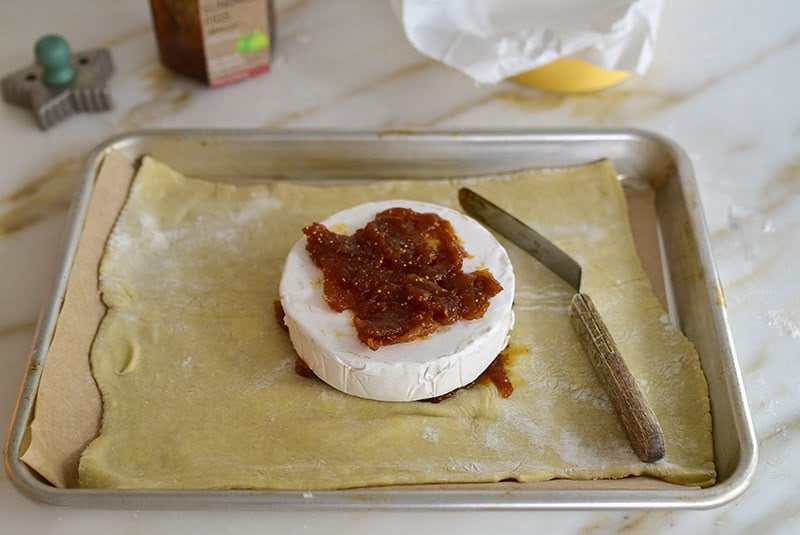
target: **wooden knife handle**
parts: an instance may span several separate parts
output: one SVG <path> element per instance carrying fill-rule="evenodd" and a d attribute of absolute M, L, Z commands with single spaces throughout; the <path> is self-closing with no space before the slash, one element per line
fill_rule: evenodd
<path fill-rule="evenodd" d="M 608 394 L 622 423 L 634 452 L 643 462 L 653 462 L 663 458 L 665 450 L 663 433 L 655 415 L 647 403 L 630 371 L 624 361 L 604 322 L 588 295 L 579 293 L 573 297 L 570 307 L 570 316 L 574 328 L 584 348 Z"/>

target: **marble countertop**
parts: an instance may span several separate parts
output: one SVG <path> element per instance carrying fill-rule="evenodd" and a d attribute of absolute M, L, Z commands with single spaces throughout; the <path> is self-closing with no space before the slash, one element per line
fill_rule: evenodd
<path fill-rule="evenodd" d="M 118 69 L 110 84 L 116 107 L 107 113 L 77 116 L 46 132 L 38 131 L 27 111 L 0 104 L 0 360 L 0 430 L 8 427 L 38 315 L 54 277 L 67 210 L 84 154 L 110 135 L 137 128 L 230 127 L 244 128 L 439 129 L 577 127 L 638 127 L 664 134 L 682 145 L 692 160 L 727 302 L 728 312 L 760 447 L 759 469 L 748 491 L 730 504 L 707 511 L 437 513 L 228 511 L 220 512 L 118 511 L 42 506 L 18 494 L 4 473 L 0 473 L 0 532 L 67 533 L 114 532 L 214 533 L 243 531 L 329 533 L 487 532 L 630 533 L 680 532 L 800 533 L 800 398 L 796 384 L 800 371 L 800 286 L 792 269 L 800 252 L 800 5 L 789 0 L 693 2 L 682 0 L 668 2 L 650 72 L 602 93 L 580 96 L 550 95 L 508 83 L 482 87 L 458 73 L 420 55 L 408 43 L 387 1 L 349 0 L 290 0 L 278 2 L 279 48 L 270 74 L 215 91 L 173 74 L 159 64 L 146 0 L 110 3 L 93 0 L 66 2 L 34 0 L 0 4 L 0 74 L 30 64 L 32 44 L 38 36 L 56 30 L 67 37 L 75 50 L 109 46 Z"/>

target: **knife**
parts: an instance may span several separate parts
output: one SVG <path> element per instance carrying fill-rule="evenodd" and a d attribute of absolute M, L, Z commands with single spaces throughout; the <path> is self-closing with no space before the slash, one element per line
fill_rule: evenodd
<path fill-rule="evenodd" d="M 610 333 L 590 297 L 581 291 L 582 270 L 580 264 L 550 241 L 523 222 L 468 188 L 460 188 L 459 200 L 462 207 L 468 214 L 506 238 L 536 259 L 573 287 L 576 292 L 570 303 L 570 316 L 572 324 L 590 361 L 610 398 L 635 453 L 643 462 L 654 462 L 664 457 L 665 451 L 663 432 L 654 413 L 647 403 Z"/>

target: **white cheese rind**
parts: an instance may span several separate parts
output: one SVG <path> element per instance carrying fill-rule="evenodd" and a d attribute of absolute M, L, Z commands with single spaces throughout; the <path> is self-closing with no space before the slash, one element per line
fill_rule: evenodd
<path fill-rule="evenodd" d="M 487 267 L 504 289 L 492 298 L 484 317 L 474 320 L 464 320 L 442 327 L 423 339 L 385 346 L 373 351 L 358 339 L 350 311 L 337 313 L 328 306 L 323 297 L 322 273 L 314 264 L 306 250 L 306 238 L 302 237 L 288 253 L 280 285 L 280 298 L 291 340 L 296 351 L 318 377 L 338 390 L 364 398 L 386 401 L 411 401 L 439 396 L 474 381 L 504 348 L 514 321 L 512 307 L 514 292 L 514 277 L 512 265 L 504 248 L 483 226 L 460 212 L 435 204 L 403 200 L 393 200 L 363 204 L 335 214 L 320 223 L 337 232 L 351 234 L 371 221 L 378 212 L 394 207 L 405 207 L 420 213 L 434 213 L 448 220 L 470 256 L 464 259 L 463 271 L 469 272 Z"/>

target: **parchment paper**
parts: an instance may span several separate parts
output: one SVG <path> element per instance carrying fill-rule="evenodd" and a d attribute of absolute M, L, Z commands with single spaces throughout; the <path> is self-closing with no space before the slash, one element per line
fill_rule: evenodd
<path fill-rule="evenodd" d="M 134 167 L 124 155 L 115 151 L 107 155 L 99 172 L 91 199 L 61 312 L 43 370 L 35 407 L 35 416 L 30 426 L 30 442 L 21 459 L 56 487 L 77 487 L 77 468 L 80 454 L 98 431 L 102 412 L 101 399 L 89 367 L 88 354 L 99 324 L 106 311 L 100 299 L 97 282 L 98 268 L 107 237 L 125 201 L 134 172 Z"/>
<path fill-rule="evenodd" d="M 102 412 L 99 393 L 90 371 L 88 355 L 99 324 L 105 313 L 105 308 L 99 297 L 97 278 L 99 263 L 108 235 L 125 200 L 135 171 L 133 163 L 120 153 L 112 152 L 107 155 L 98 175 L 55 335 L 47 356 L 35 408 L 35 416 L 30 427 L 31 440 L 21 459 L 56 487 L 77 488 L 77 470 L 80 453 L 98 433 Z M 664 288 L 655 230 L 655 215 L 652 189 L 626 189 L 631 225 L 644 266 L 660 300 L 664 304 Z M 667 484 L 649 481 L 648 486 Z"/>

